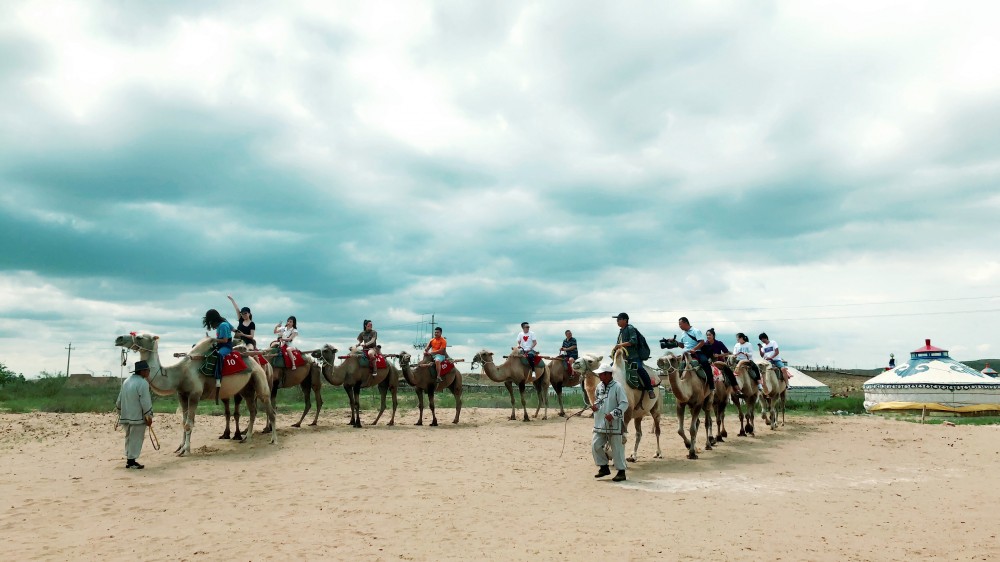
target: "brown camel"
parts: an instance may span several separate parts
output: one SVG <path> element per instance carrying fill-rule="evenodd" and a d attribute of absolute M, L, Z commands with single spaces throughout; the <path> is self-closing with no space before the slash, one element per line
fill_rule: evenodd
<path fill-rule="evenodd" d="M 589 406 L 593 404 L 596 399 L 596 393 L 599 380 L 596 370 L 604 359 L 604 355 L 584 354 L 574 362 L 573 367 L 574 373 L 582 377 L 583 381 L 582 388 L 585 404 Z M 593 417 L 593 412 L 591 412 L 589 417 Z"/>
<path fill-rule="evenodd" d="M 139 352 L 140 357 L 150 365 L 149 386 L 154 393 L 165 396 L 177 392 L 182 410 L 183 432 L 182 442 L 174 452 L 181 456 L 191 453 L 191 434 L 193 430 L 198 403 L 201 399 L 213 396 L 216 392 L 214 377 L 202 375 L 200 371 L 202 362 L 190 359 L 192 355 L 204 356 L 211 352 L 212 338 L 205 338 L 196 344 L 187 355 L 171 366 L 162 366 L 157 352 L 158 336 L 147 334 L 129 334 L 116 337 L 115 345 Z M 250 441 L 257 410 L 257 400 L 263 403 L 269 424 L 272 425 L 271 444 L 277 443 L 276 432 L 273 428 L 275 412 L 269 396 L 265 372 L 255 360 L 247 359 L 248 372 L 223 377 L 218 398 L 231 398 L 249 385 L 253 387 L 256 394 L 253 399 L 246 400 L 250 416 L 249 426 L 241 442 Z"/>
<path fill-rule="evenodd" d="M 573 367 L 573 363 L 567 363 L 566 357 L 558 356 L 551 358 L 547 366 L 549 381 L 555 391 L 559 406 L 559 417 L 565 417 L 565 412 L 563 402 L 563 388 L 568 388 L 580 385 L 585 379 L 585 373 L 578 374 Z M 591 405 L 586 392 L 583 392 L 585 405 Z"/>
<path fill-rule="evenodd" d="M 772 430 L 776 430 L 778 426 L 777 419 L 777 408 L 780 401 L 781 417 L 781 426 L 785 425 L 785 410 L 786 392 L 788 387 L 786 378 L 779 378 L 781 370 L 776 370 L 770 363 L 764 364 L 757 363 L 762 375 L 763 391 L 761 395 L 764 410 L 762 417 L 770 426 Z"/>
<path fill-rule="evenodd" d="M 654 432 L 657 442 L 657 451 L 654 458 L 662 458 L 662 453 L 660 441 L 661 389 L 657 383 L 654 388 L 654 398 L 649 398 L 647 392 L 639 388 L 633 388 L 627 384 L 624 350 L 619 349 L 613 354 L 612 372 L 613 378 L 624 389 L 630 405 L 623 416 L 623 429 L 627 430 L 627 426 L 630 420 L 634 420 L 634 425 L 636 436 L 632 454 L 626 460 L 630 462 L 637 462 L 637 453 L 642 436 L 641 423 L 643 417 L 649 415 L 652 419 Z M 623 442 L 627 436 L 623 434 Z"/>
<path fill-rule="evenodd" d="M 389 426 L 393 426 L 395 414 L 398 406 L 398 384 L 401 371 L 388 361 L 385 368 L 378 369 L 373 375 L 369 367 L 361 365 L 361 352 L 352 352 L 343 358 L 343 362 L 336 366 L 337 349 L 330 344 L 325 344 L 313 357 L 322 359 L 323 363 L 321 371 L 324 378 L 333 386 L 343 386 L 349 398 L 351 409 L 351 425 L 358 428 L 362 427 L 360 416 L 360 389 L 378 385 L 381 396 L 381 406 L 378 414 L 371 425 L 377 424 L 386 408 L 386 393 L 391 390 L 393 406 Z"/>
<path fill-rule="evenodd" d="M 431 426 L 438 426 L 435 409 L 435 393 L 449 388 L 455 399 L 456 411 L 452 424 L 458 424 L 462 405 L 462 375 L 457 366 L 447 374 L 444 380 L 440 382 L 437 381 L 437 376 L 431 364 L 421 363 L 414 367 L 410 366 L 411 356 L 405 351 L 399 354 L 400 369 L 404 378 L 416 391 L 418 399 L 419 413 L 419 420 L 413 425 L 423 425 L 424 403 L 424 392 L 428 395 L 429 406 L 432 416 Z"/>
<path fill-rule="evenodd" d="M 320 374 L 320 370 L 315 368 L 313 358 L 305 354 L 301 355 L 304 363 L 292 369 L 286 368 L 282 359 L 280 367 L 273 365 L 272 360 L 278 348 L 271 348 L 270 353 L 264 352 L 268 364 L 273 373 L 269 379 L 271 403 L 276 403 L 278 390 L 287 388 L 300 387 L 304 397 L 304 408 L 300 420 L 290 427 L 299 427 L 311 408 L 311 395 L 315 396 L 317 406 L 313 421 L 308 425 L 316 427 L 323 402 L 322 395 L 322 380 Z M 270 429 L 265 427 L 264 431 Z"/>
<path fill-rule="evenodd" d="M 759 391 L 757 383 L 751 375 L 751 362 L 747 360 L 737 361 L 734 356 L 728 356 L 727 361 L 737 381 L 737 386 L 731 390 L 730 395 L 733 403 L 737 408 L 740 420 L 740 431 L 739 436 L 754 435 L 754 429 L 755 409 L 758 401 Z M 743 404 L 747 406 L 745 415 Z"/>
<path fill-rule="evenodd" d="M 682 438 L 687 449 L 689 459 L 698 459 L 695 443 L 697 430 L 700 421 L 699 416 L 702 410 L 708 408 L 713 397 L 712 391 L 706 381 L 697 376 L 696 370 L 698 363 L 690 360 L 687 356 L 678 357 L 668 351 L 667 354 L 659 358 L 657 363 L 661 370 L 667 373 L 671 389 L 677 400 L 676 408 L 679 425 L 678 433 Z M 684 429 L 685 408 L 690 408 L 692 416 L 689 439 Z M 706 438 L 706 451 L 712 448 L 711 441 Z"/>
<path fill-rule="evenodd" d="M 725 426 L 725 418 L 727 406 L 733 393 L 739 391 L 732 387 L 731 381 L 735 376 L 729 365 L 722 361 L 716 361 L 712 363 L 722 374 L 722 380 L 715 382 L 711 404 L 711 410 L 714 414 L 717 427 L 715 443 L 721 443 L 729 436 Z M 708 417 L 706 423 L 711 422 Z M 741 427 L 741 434 L 744 432 Z"/>
<path fill-rule="evenodd" d="M 482 350 L 474 356 L 472 363 L 473 368 L 477 363 L 482 364 L 484 374 L 492 381 L 504 383 L 511 399 L 511 414 L 508 420 L 516 420 L 513 385 L 517 384 L 520 394 L 524 422 L 531 421 L 527 413 L 524 393 L 529 374 L 527 368 L 522 365 L 519 359 L 511 356 L 499 367 L 494 363 L 492 351 Z"/>

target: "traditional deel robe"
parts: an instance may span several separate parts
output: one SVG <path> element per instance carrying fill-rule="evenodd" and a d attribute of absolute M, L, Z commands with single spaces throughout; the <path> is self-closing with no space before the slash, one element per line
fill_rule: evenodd
<path fill-rule="evenodd" d="M 126 459 L 135 460 L 140 456 L 145 434 L 145 416 L 152 417 L 152 405 L 149 384 L 141 375 L 132 374 L 123 384 L 116 402 L 116 407 L 120 412 L 119 422 L 125 431 L 125 449 Z"/>
<path fill-rule="evenodd" d="M 598 408 L 594 416 L 594 436 L 592 442 L 592 452 L 595 463 L 599 466 L 604 466 L 610 463 L 604 450 L 605 444 L 610 444 L 612 452 L 612 460 L 616 469 L 625 470 L 625 455 L 622 437 L 624 422 L 624 414 L 629 404 L 624 388 L 617 382 L 613 380 L 606 385 L 600 382 L 597 390 L 596 401 Z M 613 417 L 609 423 L 604 417 L 610 413 Z"/>

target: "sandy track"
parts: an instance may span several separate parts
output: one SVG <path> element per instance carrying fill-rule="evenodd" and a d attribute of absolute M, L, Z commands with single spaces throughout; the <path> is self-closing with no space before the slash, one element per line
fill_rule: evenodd
<path fill-rule="evenodd" d="M 243 560 L 336 559 L 392 560 L 487 559 L 517 560 L 654 559 L 888 560 L 911 559 L 1000 559 L 996 514 L 1000 491 L 1000 427 L 929 426 L 870 417 L 790 417 L 788 426 L 752 439 L 736 438 L 688 462 L 673 421 L 664 419 L 664 460 L 653 460 L 654 439 L 647 425 L 638 463 L 631 465 L 626 484 L 596 481 L 589 453 L 590 419 L 571 419 L 565 456 L 558 458 L 563 436 L 563 421 L 507 422 L 504 410 L 465 410 L 461 426 L 413 427 L 414 412 L 400 412 L 398 427 L 349 428 L 346 411 L 324 412 L 318 428 L 289 429 L 293 416 L 280 416 L 280 445 L 272 447 L 258 434 L 250 445 L 217 440 L 222 418 L 200 417 L 193 439 L 194 457 L 178 458 L 169 453 L 179 442 L 178 416 L 158 415 L 156 429 L 164 447 L 158 452 L 143 448 L 144 472 L 123 469 L 122 434 L 113 432 L 111 415 L 0 414 L 0 454 L 4 477 L 0 485 L 0 535 L 6 560 L 52 559 Z"/>

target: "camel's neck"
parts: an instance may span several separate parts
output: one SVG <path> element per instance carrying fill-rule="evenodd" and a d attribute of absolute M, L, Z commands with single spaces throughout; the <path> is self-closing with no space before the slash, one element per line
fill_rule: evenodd
<path fill-rule="evenodd" d="M 688 397 L 684 396 L 681 390 L 681 383 L 679 375 L 680 370 L 680 366 L 675 367 L 671 363 L 668 367 L 668 378 L 670 385 L 672 391 L 679 403 L 680 402 L 688 402 Z"/>
<path fill-rule="evenodd" d="M 160 360 L 157 350 L 140 350 L 140 358 L 148 362 L 150 369 L 150 374 L 149 383 L 151 387 L 157 390 L 168 393 L 173 393 L 179 388 L 182 383 L 191 359 L 186 357 L 174 364 L 169 366 L 163 366 Z"/>
<path fill-rule="evenodd" d="M 483 371 L 489 379 L 495 382 L 506 382 L 510 377 L 504 366 L 498 367 L 494 362 L 490 361 L 491 362 L 483 362 Z"/>
<path fill-rule="evenodd" d="M 408 384 L 415 387 L 418 386 L 415 377 L 415 373 L 410 363 L 400 363 L 400 369 L 404 378 Z"/>

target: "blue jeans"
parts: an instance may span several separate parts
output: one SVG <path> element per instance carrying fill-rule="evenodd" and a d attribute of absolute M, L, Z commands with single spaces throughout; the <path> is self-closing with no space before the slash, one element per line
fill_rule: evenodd
<path fill-rule="evenodd" d="M 219 348 L 217 352 L 218 358 L 215 367 L 215 377 L 217 381 L 221 381 L 222 375 L 222 369 L 223 361 L 226 356 L 232 352 L 232 347 L 224 346 Z"/>

